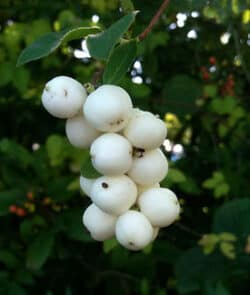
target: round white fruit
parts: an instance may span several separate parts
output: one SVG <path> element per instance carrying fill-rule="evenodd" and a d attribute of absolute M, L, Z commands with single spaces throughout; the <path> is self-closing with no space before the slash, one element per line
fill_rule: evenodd
<path fill-rule="evenodd" d="M 67 119 L 66 124 L 66 134 L 69 141 L 72 145 L 78 148 L 89 148 L 91 144 L 100 134 L 100 132 L 93 128 L 85 119 L 82 115 L 79 115 L 72 118 Z"/>
<path fill-rule="evenodd" d="M 114 236 L 115 230 L 115 226 L 117 218 L 116 217 L 111 215 L 104 212 L 100 209 L 94 204 L 91 204 L 85 211 L 83 215 L 83 223 L 90 233 L 93 238 L 98 241 L 103 241 L 107 239 L 109 239 Z"/>
<path fill-rule="evenodd" d="M 152 226 L 146 217 L 140 212 L 132 210 L 129 210 L 118 218 L 115 231 L 118 242 L 125 247 L 131 250 L 140 250 L 147 246 L 151 242 L 153 237 L 154 231 Z"/>
<path fill-rule="evenodd" d="M 88 96 L 83 108 L 84 113 L 86 118 L 91 125 L 95 128 L 101 131 L 110 132 L 116 132 L 124 128 L 128 121 L 132 111 L 132 103 L 130 97 L 126 91 L 120 87 L 112 85 L 102 85 Z"/>
<path fill-rule="evenodd" d="M 159 188 L 160 186 L 160 184 L 159 183 L 155 183 L 155 184 L 149 186 L 137 185 L 138 196 L 139 195 L 143 193 L 143 192 L 148 190 L 152 188 Z"/>
<path fill-rule="evenodd" d="M 70 118 L 76 115 L 80 112 L 85 101 L 87 96 L 87 93 L 85 89 L 82 84 L 75 80 L 69 77 L 65 76 L 58 76 L 47 82 L 42 95 L 42 103 L 44 107 L 51 115 L 56 117 L 65 119 Z"/>
<path fill-rule="evenodd" d="M 130 143 L 122 136 L 118 134 L 112 133 L 106 133 L 97 138 L 91 145 L 90 152 L 92 163 L 95 169 L 102 174 L 109 176 L 116 176 L 121 175 L 127 172 L 130 168 L 132 164 L 132 147 Z"/>
<path fill-rule="evenodd" d="M 96 179 L 91 179 L 81 176 L 80 177 L 80 187 L 83 192 L 89 197 L 90 197 L 91 190 L 94 182 L 95 182 Z"/>
<path fill-rule="evenodd" d="M 135 203 L 137 196 L 137 188 L 135 184 L 129 177 L 123 175 L 121 176 L 117 176 L 111 177 L 107 176 L 103 176 L 97 179 L 92 186 L 91 193 L 91 198 L 94 203 L 101 209 L 106 212 L 110 214 L 116 215 L 120 215 L 124 213 Z"/>
<path fill-rule="evenodd" d="M 131 117 L 128 123 L 123 132 L 125 136 L 130 142 L 134 147 L 149 150 L 158 148 L 163 142 L 167 135 L 167 131 L 166 124 L 161 120 L 149 112 L 142 111 L 138 109 L 134 109 Z"/>
<path fill-rule="evenodd" d="M 129 177 L 135 182 L 140 185 L 145 186 L 151 186 L 163 180 L 167 174 L 168 170 L 168 163 L 166 158 L 160 149 L 154 149 L 156 150 L 144 151 L 134 156 L 131 169 L 128 172 Z"/>
<path fill-rule="evenodd" d="M 180 206 L 177 198 L 175 194 L 170 190 L 166 188 L 152 188 L 147 191 L 143 192 L 139 197 L 138 202 L 139 207 L 141 211 L 149 220 L 153 226 L 160 227 L 164 227 L 168 226 L 174 222 L 178 217 L 180 213 Z"/>

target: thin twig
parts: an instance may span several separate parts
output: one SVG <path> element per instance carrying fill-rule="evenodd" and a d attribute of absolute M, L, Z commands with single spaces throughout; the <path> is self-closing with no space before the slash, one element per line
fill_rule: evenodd
<path fill-rule="evenodd" d="M 203 235 L 186 226 L 179 222 L 178 222 L 174 224 L 176 227 L 194 236 L 198 238 L 198 237 L 201 238 L 202 236 Z"/>
<path fill-rule="evenodd" d="M 157 22 L 164 11 L 168 5 L 170 1 L 171 0 L 164 0 L 162 4 L 156 13 L 151 20 L 149 24 L 146 28 L 138 37 L 139 41 L 140 41 L 144 40 L 151 31 L 154 26 Z"/>
<path fill-rule="evenodd" d="M 103 74 L 104 70 L 103 66 L 102 68 L 99 68 L 94 72 L 91 83 L 92 84 L 95 86 L 93 87 L 97 87 L 98 86 L 98 82 L 99 82 Z"/>

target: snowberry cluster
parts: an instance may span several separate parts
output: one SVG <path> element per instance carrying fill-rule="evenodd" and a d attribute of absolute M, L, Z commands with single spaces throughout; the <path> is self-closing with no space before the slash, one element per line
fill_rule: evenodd
<path fill-rule="evenodd" d="M 53 79 L 46 84 L 42 97 L 43 106 L 53 116 L 66 119 L 66 134 L 71 144 L 79 148 L 90 148 L 91 160 L 94 168 L 104 176 L 94 179 L 90 179 L 80 176 L 80 187 L 93 202 L 83 213 L 83 222 L 93 238 L 99 241 L 109 239 L 115 235 L 119 243 L 130 250 L 139 250 L 145 247 L 157 237 L 160 228 L 168 226 L 175 221 L 179 214 L 180 208 L 176 195 L 170 189 L 160 188 L 159 184 L 166 176 L 168 169 L 167 159 L 159 148 L 166 137 L 167 132 L 165 123 L 151 113 L 133 108 L 130 96 L 125 90 L 120 87 L 112 85 L 103 85 L 88 95 L 84 87 L 74 79 L 64 76 L 60 76 Z"/>

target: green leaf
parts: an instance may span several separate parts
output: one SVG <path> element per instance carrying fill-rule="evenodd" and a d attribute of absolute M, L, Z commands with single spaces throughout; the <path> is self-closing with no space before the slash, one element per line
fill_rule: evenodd
<path fill-rule="evenodd" d="M 16 267 L 18 264 L 18 260 L 16 256 L 11 252 L 7 250 L 4 249 L 0 251 L 0 262 L 6 265 L 7 268 L 11 268 L 12 269 L 16 268 Z"/>
<path fill-rule="evenodd" d="M 17 165 L 17 164 L 24 168 L 25 168 L 30 164 L 32 163 L 33 159 L 30 153 L 22 145 L 18 144 L 14 141 L 4 138 L 0 141 L 0 154 L 2 153 L 4 156 L 5 160 L 7 160 L 10 162 L 12 162 Z"/>
<path fill-rule="evenodd" d="M 164 89 L 164 94 L 166 102 L 166 106 L 168 109 L 168 111 L 179 114 L 183 114 L 192 113 L 196 111 L 197 107 L 196 100 L 201 97 L 202 93 L 202 88 L 201 84 L 188 76 L 184 75 L 176 75 L 167 82 Z"/>
<path fill-rule="evenodd" d="M 8 84 L 12 79 L 12 78 L 15 68 L 14 64 L 10 62 L 1 62 L 0 65 L 0 78 L 1 76 L 0 82 L 0 86 L 4 86 Z"/>
<path fill-rule="evenodd" d="M 84 242 L 88 242 L 93 241 L 90 237 L 86 232 L 82 224 L 82 217 L 84 208 L 78 208 L 74 209 L 70 209 L 66 211 L 61 213 L 57 220 L 57 230 L 61 232 L 64 232 L 67 237 L 71 239 Z"/>
<path fill-rule="evenodd" d="M 47 139 L 46 144 L 46 148 L 50 161 L 51 166 L 59 166 L 63 164 L 65 159 L 67 156 L 67 148 L 66 148 L 68 144 L 67 140 L 63 137 L 59 135 L 52 135 Z"/>
<path fill-rule="evenodd" d="M 50 231 L 44 231 L 37 236 L 30 245 L 27 251 L 26 263 L 27 267 L 31 269 L 36 270 L 40 269 L 44 263 L 45 263 L 51 252 L 54 242 L 54 233 Z"/>
<path fill-rule="evenodd" d="M 101 174 L 97 171 L 95 169 L 92 164 L 92 163 L 91 159 L 90 154 L 84 162 L 81 168 L 81 175 L 87 178 L 96 178 L 101 176 Z"/>
<path fill-rule="evenodd" d="M 228 114 L 232 113 L 235 109 L 237 105 L 237 102 L 235 98 L 230 96 L 223 99 L 221 98 L 214 98 L 211 103 L 211 107 L 214 112 L 220 115 Z"/>
<path fill-rule="evenodd" d="M 213 232 L 218 233 L 225 232 L 229 232 L 234 234 L 238 237 L 245 238 L 250 234 L 250 226 L 249 228 L 250 220 L 250 199 L 244 198 L 242 199 L 234 200 L 227 203 L 222 206 L 216 211 L 213 222 Z"/>
<path fill-rule="evenodd" d="M 23 265 L 16 273 L 15 276 L 16 281 L 22 284 L 30 285 L 34 284 L 34 280 L 32 274 L 28 271 L 23 269 Z"/>
<path fill-rule="evenodd" d="M 27 294 L 25 290 L 18 284 L 15 282 L 11 282 L 9 286 L 8 287 L 8 293 L 6 294 L 11 295 L 25 295 Z"/>
<path fill-rule="evenodd" d="M 220 234 L 219 235 L 220 240 L 229 242 L 233 242 L 237 240 L 237 237 L 233 234 L 228 232 L 224 232 Z"/>
<path fill-rule="evenodd" d="M 215 295 L 229 295 L 231 294 L 229 290 L 227 289 L 226 288 L 223 284 L 222 282 L 217 282 L 216 286 Z"/>
<path fill-rule="evenodd" d="M 215 189 L 214 194 L 215 198 L 219 198 L 228 194 L 230 190 L 230 188 L 228 184 L 226 183 L 222 183 L 218 185 Z"/>
<path fill-rule="evenodd" d="M 29 81 L 30 79 L 30 73 L 27 69 L 23 68 L 19 68 L 15 70 L 12 81 L 13 84 L 21 94 L 25 92 L 27 90 Z"/>
<path fill-rule="evenodd" d="M 91 56 L 97 59 L 103 60 L 107 60 L 111 52 L 115 45 L 123 35 L 129 28 L 134 21 L 135 19 L 136 12 L 132 12 L 123 17 L 116 22 L 112 25 L 105 31 L 96 35 L 87 37 L 87 46 Z"/>
<path fill-rule="evenodd" d="M 62 31 L 58 32 L 51 32 L 43 36 L 22 51 L 19 57 L 17 62 L 17 66 L 20 66 L 31 61 L 39 59 L 48 55 L 57 49 L 60 45 L 75 39 L 80 39 L 90 34 L 93 34 L 98 32 L 101 30 L 97 27 L 78 27 L 74 28 L 66 29 Z"/>
<path fill-rule="evenodd" d="M 115 248 L 118 244 L 117 240 L 114 238 L 112 239 L 111 239 L 104 241 L 103 246 L 103 251 L 106 255 L 108 253 Z"/>
<path fill-rule="evenodd" d="M 128 69 L 131 65 L 136 55 L 136 49 L 137 49 L 135 39 L 130 41 L 122 44 L 113 50 L 109 58 L 104 72 L 103 79 L 104 84 L 117 84 L 123 77 L 126 73 Z"/>
<path fill-rule="evenodd" d="M 43 228 L 47 226 L 45 219 L 38 215 L 35 215 L 34 217 L 30 219 L 26 219 L 21 222 L 19 230 L 20 236 L 24 241 L 28 241 L 32 239 L 35 234 L 35 230 L 36 232 L 39 228 Z"/>
<path fill-rule="evenodd" d="M 133 2 L 130 0 L 120 0 L 121 6 L 124 12 L 126 13 L 131 12 L 135 10 L 134 7 Z"/>
<path fill-rule="evenodd" d="M 232 243 L 228 242 L 221 242 L 220 245 L 220 249 L 224 256 L 225 256 L 229 259 L 234 259 L 236 258 L 235 247 Z"/>
<path fill-rule="evenodd" d="M 186 181 L 186 177 L 182 171 L 176 168 L 170 168 L 168 173 L 167 178 L 169 177 L 170 179 L 173 183 L 179 183 L 184 182 Z"/>
<path fill-rule="evenodd" d="M 150 293 L 150 288 L 148 280 L 144 278 L 144 279 L 141 280 L 140 285 L 140 294 L 143 295 L 149 295 Z"/>
<path fill-rule="evenodd" d="M 208 256 L 203 254 L 201 249 L 197 247 L 188 250 L 183 254 L 177 262 L 175 270 L 177 278 L 177 288 L 180 294 L 184 294 L 200 290 L 201 286 L 201 282 L 204 282 L 209 279 L 215 281 L 222 279 L 227 276 L 230 271 L 229 266 L 228 267 L 230 261 L 218 253 L 213 253 Z M 197 294 L 201 294 L 199 291 Z M 211 268 L 213 270 L 211 273 Z"/>

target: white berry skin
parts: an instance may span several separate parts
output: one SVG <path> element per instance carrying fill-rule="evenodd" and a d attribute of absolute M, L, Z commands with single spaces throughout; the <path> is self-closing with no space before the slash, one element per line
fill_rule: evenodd
<path fill-rule="evenodd" d="M 132 104 L 131 99 L 127 92 L 120 87 L 112 85 L 102 85 L 88 96 L 83 108 L 84 115 L 89 123 L 95 128 L 101 131 L 110 132 L 115 132 L 119 131 L 125 127 L 131 115 L 132 111 Z"/>
<path fill-rule="evenodd" d="M 153 227 L 153 233 L 152 242 L 156 239 L 159 233 L 160 228 L 158 227 Z"/>
<path fill-rule="evenodd" d="M 168 163 L 166 158 L 160 149 L 157 149 L 144 152 L 139 156 L 134 156 L 132 166 L 128 172 L 128 176 L 135 182 L 140 185 L 145 186 L 151 186 L 158 182 L 163 180 L 167 174 L 168 170 Z"/>
<path fill-rule="evenodd" d="M 115 226 L 117 218 L 104 212 L 100 209 L 94 204 L 91 204 L 85 211 L 83 215 L 83 223 L 93 238 L 94 239 L 98 241 L 103 241 L 109 239 L 114 236 L 115 232 Z"/>
<path fill-rule="evenodd" d="M 83 192 L 89 197 L 90 197 L 91 190 L 94 182 L 95 182 L 96 179 L 91 179 L 81 176 L 80 177 L 80 187 Z"/>
<path fill-rule="evenodd" d="M 132 250 L 140 250 L 147 246 L 151 242 L 153 237 L 154 231 L 152 226 L 146 217 L 140 212 L 132 210 L 129 210 L 118 218 L 116 225 L 115 231 L 118 242 L 126 248 Z"/>
<path fill-rule="evenodd" d="M 93 165 L 96 170 L 102 174 L 109 176 L 118 176 L 123 174 L 127 172 L 130 168 L 132 164 L 132 147 L 130 143 L 122 136 L 118 134 L 112 133 L 106 133 L 97 138 L 92 144 L 90 149 L 90 153 Z"/>
<path fill-rule="evenodd" d="M 137 185 L 138 196 L 139 195 L 143 193 L 143 192 L 152 188 L 156 188 L 160 187 L 160 184 L 159 183 L 155 183 L 155 184 L 149 186 Z"/>
<path fill-rule="evenodd" d="M 63 119 L 70 118 L 76 115 L 80 112 L 85 101 L 87 96 L 87 93 L 85 89 L 82 84 L 75 80 L 69 77 L 65 76 L 58 76 L 47 82 L 42 95 L 42 103 L 44 107 L 52 116 Z"/>
<path fill-rule="evenodd" d="M 78 148 L 89 148 L 92 143 L 100 134 L 100 132 L 95 129 L 91 126 L 89 124 L 82 115 L 79 115 L 72 118 L 67 119 L 66 124 L 66 134 L 69 141 L 72 145 Z"/>
<path fill-rule="evenodd" d="M 167 135 L 167 131 L 166 124 L 161 120 L 149 112 L 142 111 L 138 109 L 134 109 L 131 118 L 128 123 L 123 132 L 125 137 L 127 138 L 134 147 L 141 148 L 147 150 L 155 149 L 159 147 L 163 142 Z"/>
<path fill-rule="evenodd" d="M 144 192 L 139 196 L 138 203 L 139 207 L 141 211 L 149 220 L 153 226 L 158 227 L 164 227 L 168 226 L 174 222 L 178 217 L 180 213 L 180 206 L 177 198 L 175 194 L 170 190 L 166 188 L 153 188 Z"/>
<path fill-rule="evenodd" d="M 134 182 L 130 178 L 125 175 L 120 176 L 116 176 L 112 177 L 107 176 L 103 176 L 97 179 L 92 186 L 91 193 L 91 198 L 94 203 L 101 209 L 106 212 L 110 214 L 117 215 L 117 216 L 122 214 L 129 210 L 131 206 L 135 203 L 137 196 L 137 188 Z"/>

